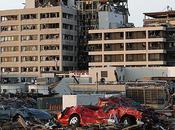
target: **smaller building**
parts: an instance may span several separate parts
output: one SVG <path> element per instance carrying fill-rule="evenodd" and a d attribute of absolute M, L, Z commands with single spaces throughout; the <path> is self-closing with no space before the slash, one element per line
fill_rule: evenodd
<path fill-rule="evenodd" d="M 89 66 L 90 68 L 97 67 L 105 67 L 109 66 L 114 67 L 142 67 L 165 66 L 174 66 L 175 64 L 173 57 L 175 55 L 173 51 L 175 49 L 171 46 L 174 41 L 174 40 L 170 38 L 170 35 L 174 33 L 175 30 L 164 27 L 158 26 L 160 27 L 151 27 L 129 28 L 107 29 L 93 30 L 88 31 L 90 35 L 90 39 L 88 43 L 89 47 L 89 55 L 90 59 Z M 168 33 L 169 30 L 172 33 Z"/>
<path fill-rule="evenodd" d="M 168 25 L 175 26 L 175 11 L 173 10 L 167 10 L 169 11 L 159 12 L 154 12 L 144 13 L 145 17 L 144 20 L 144 24 L 145 28 L 147 26 L 157 26 Z"/>

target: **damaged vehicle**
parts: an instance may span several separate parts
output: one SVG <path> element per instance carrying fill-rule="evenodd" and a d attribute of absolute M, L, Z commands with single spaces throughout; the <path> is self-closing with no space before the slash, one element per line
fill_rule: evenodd
<path fill-rule="evenodd" d="M 8 102 L 4 101 L 1 101 L 0 106 L 0 122 L 14 121 L 18 121 L 19 118 L 25 119 L 24 120 L 26 123 L 27 124 L 31 125 L 35 123 L 44 124 L 48 123 L 52 118 L 50 114 L 44 111 L 38 109 L 26 107 L 24 104 L 20 104 L 20 102 L 19 101 L 15 102 L 16 101 L 9 101 L 8 99 Z"/>
<path fill-rule="evenodd" d="M 112 97 L 108 98 L 100 98 L 96 106 L 79 105 L 74 107 L 70 107 L 66 108 L 63 112 L 58 114 L 58 122 L 65 126 L 71 125 L 72 126 L 88 126 L 96 124 L 101 125 L 107 125 L 111 124 L 116 125 L 122 125 L 122 127 L 126 127 L 134 125 L 140 125 L 159 122 L 158 121 L 157 113 L 155 113 L 153 109 L 146 108 L 131 100 L 123 97 Z"/>

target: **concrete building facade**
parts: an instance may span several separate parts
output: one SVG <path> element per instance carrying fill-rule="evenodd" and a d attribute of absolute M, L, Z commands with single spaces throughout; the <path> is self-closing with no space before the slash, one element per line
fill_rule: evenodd
<path fill-rule="evenodd" d="M 175 61 L 173 57 L 175 53 L 174 52 L 174 46 L 173 46 L 175 41 L 172 37 L 172 33 L 173 35 L 175 33 L 175 29 L 161 26 L 157 26 L 159 27 L 151 27 L 129 28 L 107 29 L 93 30 L 88 31 L 90 35 L 90 39 L 88 43 L 89 47 L 89 54 L 90 58 L 89 67 L 105 67 L 109 66 L 114 67 L 142 67 L 165 66 L 173 66 L 175 65 Z"/>
<path fill-rule="evenodd" d="M 26 0 L 26 5 L 24 9 L 12 10 L 8 10 L 0 11 L 0 48 L 1 52 L 0 56 L 1 62 L 0 66 L 1 70 L 1 78 L 8 77 L 32 77 L 40 77 L 41 73 L 50 72 L 65 71 L 77 69 L 77 21 L 77 12 L 71 3 L 64 1 L 60 3 L 60 1 L 52 1 L 44 0 L 46 1 L 30 0 Z"/>

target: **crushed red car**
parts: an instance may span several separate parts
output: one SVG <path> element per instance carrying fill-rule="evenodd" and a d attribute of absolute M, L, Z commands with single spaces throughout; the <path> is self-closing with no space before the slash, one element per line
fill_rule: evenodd
<path fill-rule="evenodd" d="M 66 108 L 63 112 L 62 112 L 58 114 L 58 122 L 59 122 L 64 126 L 70 126 L 68 125 L 75 126 L 88 126 L 96 124 L 105 125 L 112 124 L 110 123 L 117 124 L 115 123 L 121 124 L 125 127 L 139 123 L 154 123 L 158 121 L 158 119 L 154 110 L 145 108 L 132 100 L 128 99 L 124 97 L 111 97 L 109 98 L 100 98 L 96 106 L 80 105 L 73 107 L 74 106 Z"/>

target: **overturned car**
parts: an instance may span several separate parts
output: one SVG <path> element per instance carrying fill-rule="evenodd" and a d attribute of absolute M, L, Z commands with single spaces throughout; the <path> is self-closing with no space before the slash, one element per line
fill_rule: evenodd
<path fill-rule="evenodd" d="M 70 107 L 66 108 L 63 112 L 58 114 L 58 122 L 59 122 L 63 125 L 68 126 L 66 125 L 77 126 L 88 126 L 96 124 L 101 125 L 107 125 L 112 124 L 117 125 L 121 124 L 123 128 L 124 127 L 128 127 L 128 126 L 140 124 L 140 125 L 153 123 L 152 124 L 159 122 L 158 121 L 158 114 L 153 110 L 149 108 L 146 108 L 131 100 L 124 97 L 112 97 L 108 98 L 100 98 L 96 106 L 79 105 L 74 107 Z"/>

